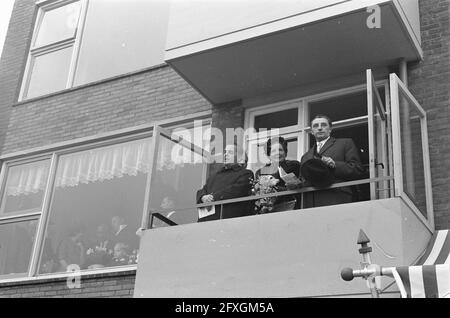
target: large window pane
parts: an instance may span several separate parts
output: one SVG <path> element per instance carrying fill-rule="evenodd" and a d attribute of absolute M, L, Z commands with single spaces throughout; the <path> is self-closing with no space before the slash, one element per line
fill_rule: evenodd
<path fill-rule="evenodd" d="M 414 106 L 400 93 L 399 99 L 400 105 L 400 123 L 401 127 L 400 131 L 401 139 L 402 164 L 403 174 L 403 183 L 404 191 L 424 216 L 427 217 L 426 202 L 425 185 L 422 141 L 420 115 Z"/>
<path fill-rule="evenodd" d="M 26 97 L 30 98 L 55 92 L 66 88 L 73 47 L 69 47 L 35 57 L 32 65 L 30 81 Z"/>
<path fill-rule="evenodd" d="M 55 186 L 50 211 L 50 217 L 47 227 L 45 243 L 41 254 L 40 267 L 40 273 L 67 271 L 67 266 L 73 264 L 77 265 L 82 269 L 90 269 L 113 266 L 130 265 L 136 263 L 139 245 L 139 237 L 135 234 L 141 224 L 147 176 L 150 166 L 150 139 L 144 139 L 62 156 L 59 160 L 55 180 Z"/>
<path fill-rule="evenodd" d="M 207 164 L 201 152 L 209 141 L 207 134 L 206 126 L 204 126 L 199 133 L 204 136 L 203 142 L 195 141 L 192 129 L 183 131 L 185 133 L 174 133 L 174 135 L 182 135 L 185 142 L 181 144 L 175 142 L 171 139 L 164 136 L 160 137 L 157 162 L 150 197 L 150 207 L 153 212 L 165 211 L 161 214 L 177 224 L 184 224 L 196 222 L 198 217 L 197 210 L 193 207 L 196 203 L 196 193 L 203 185 L 206 179 Z M 153 226 L 156 227 L 165 226 L 168 224 L 155 219 Z M 196 144 L 197 148 L 192 148 L 190 144 Z"/>
<path fill-rule="evenodd" d="M 0 224 L 0 276 L 7 275 L 12 277 L 19 276 L 25 276 L 28 271 L 37 225 L 37 220 L 30 220 L 14 223 Z"/>
<path fill-rule="evenodd" d="M 162 63 L 167 30 L 169 1 L 145 0 L 129 0 L 125 1 L 111 0 L 97 0 L 89 2 L 88 10 L 80 52 L 79 61 L 75 79 L 75 86 L 109 77 L 119 75 Z"/>
<path fill-rule="evenodd" d="M 47 183 L 50 161 L 47 160 L 9 167 L 7 174 L 5 188 L 2 198 L 0 216 L 3 214 L 22 213 L 41 211 L 44 193 Z"/>
<path fill-rule="evenodd" d="M 285 127 L 293 126 L 298 124 L 298 108 L 292 108 L 294 109 L 289 109 L 281 111 L 266 114 L 257 116 L 255 116 L 254 123 L 254 129 L 258 132 L 262 129 L 267 129 L 267 130 Z"/>
<path fill-rule="evenodd" d="M 367 94 L 365 90 L 361 92 L 346 95 L 334 97 L 328 99 L 310 103 L 310 120 L 312 120 L 315 116 L 320 114 L 329 116 L 332 120 L 334 122 L 367 115 Z M 380 93 L 383 100 L 384 100 L 384 89 L 380 89 Z"/>
<path fill-rule="evenodd" d="M 40 26 L 38 31 L 38 35 L 36 39 L 35 46 L 38 47 L 42 46 L 73 37 L 75 33 L 80 15 L 80 11 L 81 5 L 79 1 L 73 3 L 51 10 L 45 12 Z"/>

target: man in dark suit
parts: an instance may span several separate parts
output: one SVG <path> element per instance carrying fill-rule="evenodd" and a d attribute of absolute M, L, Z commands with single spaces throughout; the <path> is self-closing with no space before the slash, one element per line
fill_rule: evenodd
<path fill-rule="evenodd" d="M 197 203 L 209 203 L 222 200 L 245 197 L 251 194 L 251 181 L 254 176 L 252 171 L 246 169 L 246 157 L 244 151 L 233 144 L 226 146 L 224 153 L 224 165 L 216 173 L 209 177 L 203 188 L 198 191 L 196 197 Z M 242 202 L 223 205 L 222 218 L 230 218 L 251 215 L 251 201 Z M 204 216 L 199 215 L 199 222 L 214 220 L 220 219 L 220 215 L 221 205 L 214 206 L 214 214 L 208 215 L 205 212 Z"/>
<path fill-rule="evenodd" d="M 361 178 L 364 172 L 359 156 L 359 152 L 352 139 L 345 138 L 337 139 L 330 136 L 332 129 L 332 123 L 329 117 L 322 115 L 318 115 L 311 121 L 311 131 L 315 138 L 315 144 L 307 153 L 302 156 L 301 165 L 304 165 L 308 160 L 316 158 L 320 159 L 331 171 L 331 173 L 334 177 L 334 183 L 344 182 Z M 352 202 L 352 190 L 350 187 L 327 189 L 304 194 L 304 208 L 339 204 Z"/>

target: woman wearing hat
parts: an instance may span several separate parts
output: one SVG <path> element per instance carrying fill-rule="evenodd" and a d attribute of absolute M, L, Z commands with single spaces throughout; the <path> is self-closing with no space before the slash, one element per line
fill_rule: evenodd
<path fill-rule="evenodd" d="M 282 177 L 286 174 L 293 173 L 298 179 L 300 175 L 300 162 L 293 160 L 286 160 L 288 150 L 287 147 L 287 141 L 282 137 L 275 137 L 268 140 L 266 144 L 266 154 L 270 157 L 270 162 L 256 172 L 255 176 L 257 181 L 262 176 L 269 175 L 278 180 L 277 187 L 277 191 L 284 191 L 300 187 L 301 184 L 298 185 L 286 184 Z M 286 195 L 288 196 L 283 196 L 277 197 L 272 212 L 288 210 L 294 209 L 300 206 L 300 196 Z"/>

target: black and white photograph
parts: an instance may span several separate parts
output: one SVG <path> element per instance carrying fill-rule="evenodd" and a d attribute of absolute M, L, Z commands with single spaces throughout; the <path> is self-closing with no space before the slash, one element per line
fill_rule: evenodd
<path fill-rule="evenodd" d="M 299 299 L 362 298 L 450 298 L 450 0 L 0 0 L 0 298 L 140 298 L 166 300 L 158 305 L 166 313 L 192 313 L 204 316 L 216 313 L 281 313 Z"/>

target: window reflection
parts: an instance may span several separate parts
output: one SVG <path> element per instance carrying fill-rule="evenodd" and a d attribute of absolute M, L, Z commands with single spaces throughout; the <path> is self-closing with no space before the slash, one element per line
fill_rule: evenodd
<path fill-rule="evenodd" d="M 174 132 L 174 136 L 183 136 L 185 143 L 180 144 L 167 137 L 161 136 L 158 151 L 158 156 L 154 178 L 150 195 L 150 207 L 153 212 L 165 211 L 161 214 L 177 224 L 184 224 L 196 222 L 198 217 L 197 208 L 187 209 L 185 207 L 193 207 L 196 203 L 196 191 L 203 186 L 203 184 L 206 179 L 207 163 L 201 152 L 209 142 L 209 138 L 207 126 L 197 127 L 195 132 L 198 138 L 194 138 L 194 129 Z M 155 219 L 153 225 L 155 227 L 168 226 L 165 222 Z M 197 146 L 195 149 L 190 146 L 193 144 Z"/>
<path fill-rule="evenodd" d="M 267 129 L 267 130 L 280 128 L 292 126 L 297 125 L 298 121 L 298 108 L 289 109 L 275 112 L 270 112 L 272 113 L 256 116 L 255 115 L 254 123 L 254 127 L 258 133 L 262 129 Z"/>
<path fill-rule="evenodd" d="M 42 46 L 70 38 L 74 36 L 80 15 L 80 11 L 81 5 L 79 1 L 45 12 L 42 22 L 39 28 L 38 35 L 36 39 L 35 46 Z"/>
<path fill-rule="evenodd" d="M 3 194 L 1 214 L 36 212 L 41 210 L 42 202 L 47 183 L 50 161 L 46 160 L 15 166 L 8 168 L 7 179 L 5 190 Z"/>
<path fill-rule="evenodd" d="M 139 0 L 116 1 L 106 0 L 89 1 L 89 4 L 80 51 L 79 59 L 75 79 L 75 86 L 123 74 L 163 63 L 164 48 L 166 37 L 168 19 L 169 1 Z"/>
<path fill-rule="evenodd" d="M 400 128 L 402 160 L 403 182 L 404 191 L 407 195 L 414 203 L 424 216 L 427 217 L 427 212 L 424 169 L 423 155 L 422 132 L 421 127 L 420 114 L 412 104 L 408 100 L 406 97 L 401 94 L 399 95 L 400 107 Z"/>
<path fill-rule="evenodd" d="M 34 59 L 32 68 L 30 81 L 27 94 L 28 98 L 36 97 L 58 91 L 66 88 L 73 48 L 71 46 L 63 49 L 43 55 L 37 56 Z"/>
<path fill-rule="evenodd" d="M 0 275 L 20 276 L 24 276 L 28 271 L 37 225 L 37 220 L 30 220 L 14 223 L 4 224 L 0 224 Z"/>
<path fill-rule="evenodd" d="M 40 273 L 64 272 L 70 264 L 76 264 L 82 269 L 93 269 L 114 266 L 131 265 L 137 262 L 139 243 L 139 237 L 135 234 L 141 223 L 147 177 L 150 167 L 150 138 L 62 156 L 59 160 L 55 181 L 55 187 L 50 212 L 50 216 L 40 262 Z"/>

